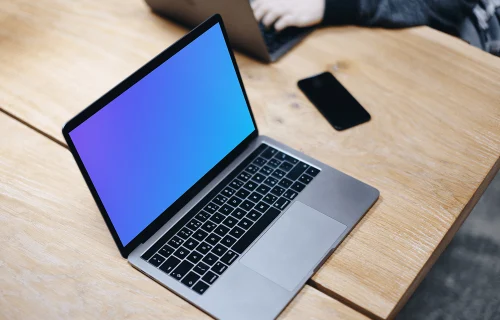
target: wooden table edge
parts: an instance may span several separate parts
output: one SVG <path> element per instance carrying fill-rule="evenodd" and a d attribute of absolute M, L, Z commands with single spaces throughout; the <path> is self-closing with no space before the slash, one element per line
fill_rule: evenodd
<path fill-rule="evenodd" d="M 387 318 L 388 319 L 394 319 L 409 299 L 438 259 L 447 247 L 457 232 L 470 214 L 472 210 L 476 205 L 500 169 L 500 157 L 499 157 L 486 176 L 469 201 L 464 207 L 448 231 L 417 275 Z M 356 310 L 352 305 L 350 307 Z"/>

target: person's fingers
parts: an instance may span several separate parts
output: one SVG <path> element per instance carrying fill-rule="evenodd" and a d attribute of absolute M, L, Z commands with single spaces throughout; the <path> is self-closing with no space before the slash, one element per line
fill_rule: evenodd
<path fill-rule="evenodd" d="M 266 0 L 254 0 L 250 2 L 250 4 L 252 8 L 254 11 L 260 7 L 264 2 Z"/>
<path fill-rule="evenodd" d="M 274 25 L 274 29 L 279 32 L 280 31 L 281 31 L 288 27 L 297 25 L 295 20 L 296 20 L 293 16 L 289 15 L 285 15 L 278 19 Z"/>
<path fill-rule="evenodd" d="M 264 16 L 267 12 L 267 11 L 263 6 L 259 6 L 254 12 L 255 19 L 260 22 Z"/>
<path fill-rule="evenodd" d="M 275 7 L 273 8 L 272 8 L 266 13 L 262 19 L 262 23 L 268 28 L 272 26 L 277 19 L 281 16 L 281 12 Z"/>

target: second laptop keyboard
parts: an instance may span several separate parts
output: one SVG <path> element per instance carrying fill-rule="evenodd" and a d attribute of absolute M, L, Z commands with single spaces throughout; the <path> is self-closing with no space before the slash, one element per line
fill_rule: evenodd
<path fill-rule="evenodd" d="M 273 27 L 269 28 L 266 27 L 260 22 L 259 27 L 262 34 L 267 47 L 270 53 L 272 54 L 277 51 L 290 42 L 295 40 L 300 37 L 303 37 L 305 34 L 310 32 L 312 28 L 305 28 L 289 27 L 279 32 L 275 31 Z"/>
<path fill-rule="evenodd" d="M 142 258 L 199 294 L 203 294 L 278 216 L 316 176 L 319 170 L 265 144 L 262 144 L 230 174 L 141 256 Z"/>

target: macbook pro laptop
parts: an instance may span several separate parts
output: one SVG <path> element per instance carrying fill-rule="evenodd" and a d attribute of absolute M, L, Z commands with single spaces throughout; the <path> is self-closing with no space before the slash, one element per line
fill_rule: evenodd
<path fill-rule="evenodd" d="M 377 190 L 279 142 L 259 134 L 220 15 L 216 14 L 159 55 L 67 123 L 63 129 L 63 134 L 122 256 L 135 268 L 214 317 L 225 319 L 271 319 L 278 315 L 380 196 Z"/>
<path fill-rule="evenodd" d="M 273 28 L 267 28 L 256 20 L 249 0 L 146 0 L 146 3 L 151 7 L 153 11 L 172 20 L 176 21 L 188 27 L 193 27 L 201 23 L 208 17 L 217 13 L 221 15 L 225 22 L 227 30 L 232 46 L 264 62 L 274 62 L 287 52 L 315 29 L 311 27 L 305 28 L 290 27 L 280 32 L 276 32 Z"/>

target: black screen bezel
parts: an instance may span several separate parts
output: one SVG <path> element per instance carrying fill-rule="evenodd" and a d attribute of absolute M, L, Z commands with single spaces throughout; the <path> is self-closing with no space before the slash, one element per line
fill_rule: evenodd
<path fill-rule="evenodd" d="M 74 157 L 92 195 L 121 254 L 125 258 L 138 246 L 147 240 L 157 231 L 221 172 L 244 151 L 251 141 L 258 137 L 258 130 L 242 80 L 221 16 L 217 14 L 208 19 L 150 61 L 73 118 L 64 125 L 62 132 L 71 152 Z M 216 24 L 220 24 L 221 29 L 250 114 L 255 130 L 251 133 L 235 148 L 161 214 L 130 242 L 124 246 L 120 239 L 80 157 L 71 139 L 69 133 L 85 121 L 158 67 Z"/>

